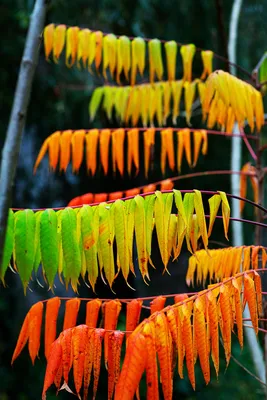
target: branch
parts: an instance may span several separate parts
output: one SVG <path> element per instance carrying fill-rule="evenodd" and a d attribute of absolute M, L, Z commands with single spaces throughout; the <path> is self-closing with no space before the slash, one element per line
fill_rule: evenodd
<path fill-rule="evenodd" d="M 8 210 L 11 204 L 12 191 L 19 153 L 28 107 L 34 74 L 38 60 L 40 40 L 43 29 L 48 1 L 46 0 L 36 0 L 30 23 L 23 55 L 20 67 L 18 79 L 14 97 L 14 100 L 4 146 L 2 152 L 2 156 L 0 176 L 0 266 L 2 262 L 3 252 L 8 214 Z"/>

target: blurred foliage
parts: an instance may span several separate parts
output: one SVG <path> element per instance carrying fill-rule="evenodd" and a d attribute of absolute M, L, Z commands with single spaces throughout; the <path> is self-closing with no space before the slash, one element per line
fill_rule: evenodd
<path fill-rule="evenodd" d="M 99 171 L 95 179 L 89 178 L 84 170 L 79 176 L 73 176 L 70 167 L 65 175 L 49 174 L 47 162 L 43 162 L 36 176 L 32 175 L 33 164 L 41 144 L 47 136 L 56 130 L 112 126 L 102 114 L 93 125 L 89 123 L 88 105 L 92 89 L 103 82 L 100 78 L 74 68 L 68 70 L 61 61 L 60 66 L 46 62 L 41 48 L 40 60 L 36 73 L 20 156 L 13 196 L 13 205 L 17 207 L 53 207 L 66 205 L 71 198 L 89 192 L 113 191 L 131 188 L 146 183 L 142 174 L 130 180 L 110 175 L 104 178 Z M 224 56 L 223 33 L 219 27 L 216 0 L 181 0 L 177 2 L 170 0 L 117 0 L 77 0 L 73 2 L 54 0 L 49 7 L 47 22 L 62 23 L 133 36 L 138 35 L 153 38 L 172 39 L 185 43 L 195 43 L 197 47 L 212 50 Z M 44 356 L 32 367 L 26 350 L 11 369 L 10 363 L 11 357 L 23 318 L 32 303 L 53 295 L 33 281 L 25 298 L 19 278 L 10 271 L 5 288 L 0 287 L 0 400 L 19 400 L 40 398 L 45 366 Z M 34 0 L 2 0 L 0 6 L 0 24 L 4 33 L 1 44 L 0 103 L 1 116 L 0 123 L 1 132 L 6 131 L 30 15 Z M 212 383 L 206 388 L 199 368 L 197 368 L 197 391 L 193 392 L 187 379 L 183 380 L 176 379 L 174 399 L 227 399 L 262 399 L 262 389 L 260 384 L 232 361 L 224 375 L 225 362 L 222 355 L 221 370 L 218 383 L 213 372 Z M 261 56 L 266 50 L 266 27 L 267 9 L 265 0 L 244 0 L 239 25 L 238 48 L 238 63 L 251 72 Z M 131 297 L 189 291 L 184 282 L 188 254 L 184 252 L 177 263 L 170 265 L 171 278 L 166 274 L 162 276 L 159 268 L 151 273 L 151 284 L 148 288 L 139 278 L 134 281 L 135 293 L 126 287 L 122 280 L 117 280 L 114 289 L 117 297 Z M 208 155 L 200 160 L 195 171 L 205 171 L 211 169 L 229 169 L 230 160 L 231 140 L 221 137 L 210 136 Z M 180 181 L 176 187 L 182 189 L 193 188 L 230 191 L 229 176 L 212 176 Z M 224 0 L 222 17 L 224 33 L 227 38 L 232 1 Z M 235 346 L 234 355 L 253 373 L 253 367 L 247 347 L 241 355 L 239 348 Z M 100 281 L 97 287 L 97 296 L 102 297 L 115 297 Z M 103 368 L 98 399 L 106 398 L 106 376 Z M 161 179 L 160 168 L 158 162 L 149 178 L 149 183 Z M 245 226 L 245 244 L 253 244 L 253 229 Z M 225 244 L 220 223 L 212 238 Z M 86 287 L 81 287 L 79 295 L 90 297 L 93 293 Z M 55 291 L 56 295 L 66 295 L 64 288 L 59 282 Z M 201 118 L 197 116 L 192 119 L 193 127 L 201 127 Z M 247 207 L 245 217 L 254 219 L 253 210 Z M 226 68 L 225 63 L 216 61 L 215 68 Z M 244 148 L 243 164 L 250 159 Z M 5 136 L 3 132 L 0 136 L 0 148 L 2 148 Z M 51 391 L 47 399 L 56 399 L 55 392 Z M 70 398 L 70 394 L 60 393 L 60 398 Z M 191 172 L 187 166 L 183 165 L 183 173 Z M 183 127 L 185 122 L 181 117 L 177 123 Z M 153 253 L 156 261 L 158 248 L 154 248 Z M 167 171 L 166 176 L 172 176 L 171 171 Z M 44 282 L 40 273 L 39 281 Z M 195 70 L 196 76 L 201 71 Z M 264 142 L 266 132 L 262 136 Z M 241 78 L 248 79 L 243 74 Z"/>

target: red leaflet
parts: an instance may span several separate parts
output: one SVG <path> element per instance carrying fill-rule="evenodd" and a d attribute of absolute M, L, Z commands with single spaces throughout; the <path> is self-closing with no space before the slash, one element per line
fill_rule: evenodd
<path fill-rule="evenodd" d="M 134 330 L 137 326 L 139 322 L 143 301 L 141 300 L 135 299 L 128 303 L 127 302 L 126 322 L 126 331 L 134 331 Z M 127 340 L 130 334 L 131 333 L 126 333 Z"/>
<path fill-rule="evenodd" d="M 154 299 L 154 300 L 150 302 L 150 306 L 151 314 L 153 314 L 155 312 L 160 311 L 164 308 L 166 300 L 166 297 L 160 296 L 159 296 Z"/>
<path fill-rule="evenodd" d="M 42 396 L 42 400 L 46 400 L 46 393 L 48 389 L 52 384 L 53 383 L 59 368 L 61 364 L 62 356 L 62 349 L 59 337 L 52 345 L 50 354 L 47 365 L 46 370 L 43 389 Z"/>
<path fill-rule="evenodd" d="M 186 294 L 179 294 L 174 297 L 174 302 L 175 304 L 183 301 L 188 298 L 188 295 Z"/>
<path fill-rule="evenodd" d="M 18 357 L 25 346 L 29 337 L 29 311 L 25 318 L 21 329 L 14 352 L 12 357 L 11 364 L 11 366 L 17 357 Z"/>
<path fill-rule="evenodd" d="M 97 299 L 93 299 L 95 300 L 88 301 L 86 305 L 86 325 L 90 328 L 96 328 L 98 319 L 99 311 L 102 303 L 101 300 Z"/>
<path fill-rule="evenodd" d="M 28 345 L 29 349 L 29 353 L 33 364 L 34 364 L 35 359 L 38 354 L 40 345 L 41 328 L 42 324 L 43 304 L 42 302 L 39 302 L 32 306 L 32 307 L 29 312 L 29 341 Z"/>
<path fill-rule="evenodd" d="M 46 305 L 45 329 L 45 356 L 48 361 L 51 346 L 55 339 L 56 339 L 56 335 L 57 321 L 59 309 L 61 302 L 59 298 L 55 297 L 56 298 L 49 299 Z"/>
<path fill-rule="evenodd" d="M 74 298 L 72 299 L 67 301 L 65 307 L 65 313 L 63 327 L 63 331 L 66 329 L 74 327 L 76 325 L 78 313 L 80 305 L 80 299 L 76 298 Z"/>
<path fill-rule="evenodd" d="M 89 327 L 88 332 L 88 334 L 86 346 L 85 350 L 84 369 L 84 387 L 83 400 L 87 400 L 88 394 L 88 389 L 90 384 L 92 368 L 93 367 L 94 355 L 94 345 L 95 329 L 90 329 Z"/>
<path fill-rule="evenodd" d="M 62 348 L 62 371 L 64 379 L 65 382 L 68 383 L 68 378 L 69 372 L 71 368 L 72 362 L 72 328 L 71 328 L 64 330 L 59 336 Z"/>
<path fill-rule="evenodd" d="M 99 379 L 101 362 L 102 348 L 102 341 L 104 337 L 105 331 L 104 329 L 98 328 L 96 330 L 95 328 L 94 343 L 94 354 L 93 358 L 94 374 L 93 396 L 93 400 L 96 398 L 96 395 L 98 384 Z"/>
<path fill-rule="evenodd" d="M 72 330 L 72 338 L 73 360 L 73 372 L 75 388 L 78 396 L 79 397 L 80 390 L 82 385 L 84 372 L 85 352 L 86 347 L 88 338 L 88 325 L 79 325 Z"/>
<path fill-rule="evenodd" d="M 120 365 L 121 349 L 124 337 L 124 333 L 120 331 L 115 331 L 110 333 L 108 337 L 108 399 L 111 400 L 113 396 L 114 388 L 118 380 L 120 371 Z"/>
<path fill-rule="evenodd" d="M 121 308 L 121 304 L 119 300 L 111 300 L 103 304 L 104 320 L 104 329 L 107 330 L 115 330 L 117 326 L 118 318 Z M 108 356 L 108 338 L 109 332 L 105 332 L 105 336 L 104 350 L 105 364 L 107 368 Z"/>

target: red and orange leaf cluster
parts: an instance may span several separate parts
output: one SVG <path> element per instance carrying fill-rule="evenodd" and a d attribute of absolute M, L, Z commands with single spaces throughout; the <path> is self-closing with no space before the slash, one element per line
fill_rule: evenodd
<path fill-rule="evenodd" d="M 209 254 L 204 250 L 198 250 L 194 255 L 189 258 L 189 263 L 186 277 L 186 281 L 188 285 L 192 284 L 205 285 L 206 281 L 212 282 L 216 281 L 219 282 L 236 274 L 241 271 L 245 271 L 252 269 L 265 268 L 267 260 L 267 256 L 265 248 L 261 246 L 255 246 L 250 246 L 230 247 L 219 249 L 209 250 Z"/>
<path fill-rule="evenodd" d="M 243 323 L 242 319 L 243 307 L 248 304 L 254 330 L 258 334 L 258 316 L 261 312 L 261 280 L 257 272 L 251 270 L 239 274 L 192 296 L 180 295 L 175 304 L 164 308 L 165 297 L 156 298 L 151 305 L 153 312 L 150 317 L 137 326 L 139 319 L 142 303 L 137 299 L 127 305 L 127 319 L 126 326 L 134 331 L 128 337 L 125 355 L 120 373 L 120 359 L 124 336 L 124 331 L 116 331 L 116 320 L 118 311 L 120 307 L 118 300 L 112 300 L 109 305 L 113 314 L 113 330 L 94 328 L 85 325 L 80 325 L 62 332 L 52 346 L 48 361 L 43 391 L 43 400 L 48 389 L 54 383 L 59 370 L 63 371 L 56 387 L 68 388 L 69 374 L 72 366 L 76 393 L 80 396 L 82 385 L 84 400 L 87 395 L 92 373 L 94 374 L 93 395 L 95 399 L 99 378 L 103 342 L 106 365 L 108 372 L 108 398 L 111 399 L 115 388 L 114 400 L 127 399 L 133 399 L 137 391 L 142 374 L 146 371 L 147 393 L 147 399 L 159 399 L 159 381 L 161 382 L 164 399 L 172 400 L 174 370 L 176 362 L 179 376 L 184 379 L 184 364 L 186 365 L 187 373 L 193 388 L 197 385 L 194 368 L 195 364 L 198 358 L 206 385 L 210 380 L 210 359 L 211 357 L 217 376 L 219 372 L 219 334 L 221 334 L 227 366 L 231 357 L 231 340 L 232 332 L 236 332 L 242 349 L 243 345 Z M 65 347 L 66 335 L 71 343 L 72 351 L 66 352 Z M 243 295 L 241 290 L 244 285 Z M 159 380 L 158 366 L 160 374 Z"/>
<path fill-rule="evenodd" d="M 248 178 L 249 178 L 252 188 L 254 197 L 254 201 L 257 205 L 259 202 L 259 188 L 258 179 L 256 175 L 256 167 L 252 166 L 250 162 L 248 162 L 242 167 L 241 172 L 243 172 L 240 177 L 240 197 L 246 198 L 247 196 L 247 182 Z M 245 205 L 245 201 L 240 201 L 240 211 L 242 214 Z"/>
<path fill-rule="evenodd" d="M 59 166 L 60 171 L 66 171 L 68 165 L 72 159 L 72 168 L 74 173 L 78 172 L 85 156 L 88 173 L 94 176 L 97 170 L 100 161 L 104 174 L 107 174 L 110 166 L 109 153 L 112 148 L 112 169 L 115 174 L 117 170 L 123 177 L 126 164 L 128 176 L 132 174 L 134 169 L 136 175 L 139 171 L 140 166 L 139 141 L 139 137 L 142 136 L 144 147 L 144 158 L 145 174 L 147 177 L 151 161 L 151 154 L 154 150 L 156 129 L 151 128 L 141 132 L 136 128 L 127 130 L 120 128 L 115 130 L 107 129 L 92 129 L 88 131 L 84 130 L 70 131 L 58 131 L 49 136 L 43 144 L 38 155 L 34 168 L 34 174 L 46 153 L 49 155 L 49 164 L 52 172 Z M 201 148 L 202 154 L 206 155 L 208 143 L 207 134 L 206 130 L 192 131 L 194 148 L 192 155 L 192 141 L 190 129 L 178 129 L 169 128 L 160 131 L 161 157 L 161 169 L 163 176 L 165 173 L 167 162 L 171 170 L 177 169 L 180 172 L 184 152 L 189 166 L 195 168 Z M 176 157 L 175 156 L 175 148 L 173 132 L 176 131 L 177 138 Z M 124 157 L 124 147 L 125 141 L 127 146 L 127 155 Z"/>
<path fill-rule="evenodd" d="M 53 61 L 57 64 L 64 49 L 66 65 L 71 67 L 76 64 L 79 69 L 82 66 L 92 72 L 92 64 L 99 74 L 101 66 L 104 79 L 108 79 L 107 70 L 112 79 L 116 79 L 117 83 L 120 84 L 122 73 L 125 80 L 131 82 L 131 86 L 135 84 L 137 72 L 142 77 L 146 66 L 146 52 L 148 55 L 150 82 L 153 83 L 155 78 L 161 80 L 164 73 L 164 67 L 162 53 L 163 44 L 157 39 L 148 40 L 148 45 L 143 38 L 139 37 L 130 40 L 127 36 L 119 36 L 117 37 L 113 34 L 105 34 L 100 31 L 92 31 L 88 28 L 82 29 L 78 27 L 67 27 L 64 25 L 58 25 L 50 24 L 44 28 L 44 38 L 45 56 L 48 61 L 53 54 Z M 164 44 L 164 49 L 167 67 L 167 74 L 170 81 L 175 79 L 177 53 L 178 45 L 175 41 L 169 41 Z M 192 64 L 194 55 L 196 50 L 195 45 L 191 44 L 181 46 L 180 51 L 184 70 L 183 79 L 191 82 L 192 76 Z M 200 79 L 205 79 L 212 71 L 212 67 L 213 51 L 202 51 L 201 54 L 203 65 L 203 72 Z"/>
<path fill-rule="evenodd" d="M 118 199 L 131 197 L 141 193 L 147 193 L 154 192 L 157 190 L 163 191 L 164 190 L 169 190 L 173 189 L 174 183 L 169 179 L 161 181 L 159 185 L 154 184 L 150 184 L 145 186 L 141 188 L 135 188 L 124 191 L 113 192 L 109 193 L 99 193 L 95 194 L 93 193 L 89 193 L 73 198 L 68 204 L 69 207 L 79 206 L 85 204 L 92 204 L 96 203 L 116 200 Z"/>

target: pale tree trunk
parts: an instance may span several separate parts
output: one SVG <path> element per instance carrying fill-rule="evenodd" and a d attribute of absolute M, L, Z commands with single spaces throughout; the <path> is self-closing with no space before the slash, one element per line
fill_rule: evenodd
<path fill-rule="evenodd" d="M 21 62 L 13 104 L 4 145 L 2 152 L 2 157 L 0 171 L 0 266 L 2 261 L 8 213 L 9 208 L 11 204 L 12 189 L 14 181 L 23 131 L 25 124 L 27 112 L 31 91 L 34 74 L 38 60 L 41 37 L 44 26 L 46 10 L 49 0 L 36 0 L 34 8 L 31 17 L 24 50 Z"/>
<path fill-rule="evenodd" d="M 256 373 L 260 379 L 264 382 L 266 381 L 265 376 L 265 365 L 262 351 L 257 339 L 256 335 L 253 329 L 249 328 L 244 328 L 246 337 L 253 361 Z M 238 23 L 242 4 L 242 0 L 234 0 L 230 22 L 228 47 L 229 61 L 236 64 L 236 55 L 238 27 Z M 238 171 L 242 168 L 241 162 L 242 154 L 242 137 L 232 137 L 231 162 L 231 170 Z M 233 236 L 233 246 L 239 246 L 243 245 L 243 225 L 239 222 L 232 222 Z M 240 179 L 239 175 L 233 174 L 231 176 L 231 193 L 238 196 L 240 192 Z M 232 218 L 241 218 L 239 205 L 239 201 L 233 200 L 232 203 Z M 234 75 L 236 75 L 236 68 L 232 64 L 230 67 L 230 72 Z M 247 306 L 244 311 L 244 318 L 250 318 Z M 234 128 L 234 133 L 240 133 L 237 124 Z M 251 324 L 249 321 L 245 324 Z"/>

